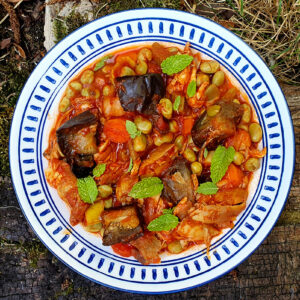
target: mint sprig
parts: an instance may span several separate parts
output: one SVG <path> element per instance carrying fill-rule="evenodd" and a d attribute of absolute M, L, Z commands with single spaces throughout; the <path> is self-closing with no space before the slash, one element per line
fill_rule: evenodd
<path fill-rule="evenodd" d="M 153 220 L 148 224 L 147 229 L 150 231 L 168 231 L 173 229 L 176 228 L 179 222 L 178 217 L 174 215 L 171 213 L 166 213 Z"/>
<path fill-rule="evenodd" d="M 187 93 L 188 97 L 193 97 L 196 93 L 196 81 L 194 80 L 192 80 L 189 84 L 187 88 Z"/>
<path fill-rule="evenodd" d="M 215 184 L 218 182 L 222 179 L 227 171 L 229 166 L 232 162 L 234 157 L 235 151 L 233 147 L 226 148 L 226 147 L 219 145 L 215 151 L 212 158 L 210 170 L 210 176 L 212 180 L 212 182 L 206 182 L 202 184 L 198 187 L 197 192 L 205 195 L 211 195 L 216 194 L 218 190 L 218 186 Z M 208 153 L 207 149 L 205 147 L 204 154 L 204 158 L 206 158 Z"/>
<path fill-rule="evenodd" d="M 141 133 L 137 128 L 134 122 L 127 120 L 126 121 L 126 129 L 132 139 L 133 139 L 138 136 L 142 134 Z"/>
<path fill-rule="evenodd" d="M 224 176 L 229 166 L 232 162 L 234 158 L 235 150 L 232 146 L 228 148 L 227 148 L 223 146 L 219 145 L 215 151 L 212 158 L 211 165 L 210 169 L 211 175 L 210 174 L 213 183 L 216 183 L 221 180 Z"/>
<path fill-rule="evenodd" d="M 193 62 L 193 57 L 189 55 L 185 54 L 176 54 L 178 55 L 170 56 L 164 60 L 161 64 L 162 72 L 167 74 L 168 75 L 172 75 L 181 71 L 191 64 L 192 60 Z"/>
<path fill-rule="evenodd" d="M 175 99 L 173 106 L 173 109 L 176 111 L 178 111 L 180 104 L 181 100 L 181 96 L 177 96 Z"/>
<path fill-rule="evenodd" d="M 94 71 L 96 71 L 100 69 L 104 66 L 106 61 L 112 57 L 114 55 L 106 55 L 108 56 L 104 56 L 95 66 Z"/>
<path fill-rule="evenodd" d="M 77 181 L 78 192 L 80 197 L 83 202 L 92 204 L 93 203 L 94 203 L 98 195 L 98 191 L 96 183 L 92 177 L 90 176 L 83 178 L 78 178 Z"/>
<path fill-rule="evenodd" d="M 163 214 L 173 214 L 174 209 L 175 207 L 167 209 L 163 209 Z"/>
<path fill-rule="evenodd" d="M 143 179 L 134 185 L 128 195 L 134 198 L 145 198 L 155 196 L 159 194 L 163 189 L 163 184 L 159 177 L 149 177 Z"/>
<path fill-rule="evenodd" d="M 93 170 L 93 176 L 95 177 L 99 177 L 105 172 L 106 168 L 106 164 L 98 164 Z"/>
<path fill-rule="evenodd" d="M 217 185 L 215 183 L 211 182 L 207 182 L 200 184 L 197 190 L 197 194 L 198 193 L 206 195 L 212 195 L 217 193 L 218 189 Z"/>

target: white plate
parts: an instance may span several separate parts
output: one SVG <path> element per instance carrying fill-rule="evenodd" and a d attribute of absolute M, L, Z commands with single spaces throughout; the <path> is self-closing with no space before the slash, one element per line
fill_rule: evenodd
<path fill-rule="evenodd" d="M 51 50 L 35 69 L 26 83 L 18 102 L 12 124 L 10 138 L 10 164 L 14 187 L 24 214 L 35 232 L 48 249 L 73 270 L 98 283 L 121 290 L 140 293 L 164 293 L 180 291 L 204 284 L 219 277 L 234 268 L 251 254 L 265 238 L 275 223 L 285 203 L 292 180 L 295 155 L 293 129 L 290 115 L 286 101 L 278 84 L 267 67 L 255 52 L 239 38 L 229 31 L 208 19 L 184 12 L 164 9 L 143 9 L 116 13 L 94 21 L 73 32 Z M 193 249 L 178 256 L 164 256 L 161 264 L 144 266 L 132 258 L 123 258 L 113 253 L 110 247 L 103 247 L 100 239 L 86 232 L 79 226 L 72 228 L 69 223 L 69 211 L 54 189 L 47 184 L 44 173 L 47 163 L 42 154 L 47 147 L 49 131 L 53 123 L 60 98 L 68 82 L 83 68 L 98 57 L 116 49 L 155 41 L 168 42 L 183 46 L 188 40 L 193 48 L 220 62 L 243 88 L 253 105 L 263 130 L 263 145 L 267 147 L 267 156 L 263 159 L 261 168 L 256 174 L 258 185 L 253 187 L 246 210 L 239 216 L 235 226 L 213 241 L 210 252 L 212 257 L 207 257 L 205 249 Z"/>

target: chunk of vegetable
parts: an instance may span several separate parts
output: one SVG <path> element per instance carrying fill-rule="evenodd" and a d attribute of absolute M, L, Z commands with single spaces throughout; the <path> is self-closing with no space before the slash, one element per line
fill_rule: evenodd
<path fill-rule="evenodd" d="M 159 74 L 153 73 L 151 74 L 142 75 L 136 76 L 127 76 L 116 79 L 116 86 L 117 90 L 120 100 L 121 104 L 125 111 L 135 111 L 140 113 L 149 114 L 153 114 L 156 110 L 156 105 L 161 98 L 165 95 L 165 85 L 162 76 Z"/>
<path fill-rule="evenodd" d="M 259 142 L 262 138 L 262 131 L 261 126 L 257 123 L 251 123 L 249 126 L 249 132 L 252 142 Z"/>
<path fill-rule="evenodd" d="M 105 122 L 103 131 L 107 138 L 111 141 L 115 143 L 125 143 L 129 141 L 130 137 L 126 129 L 126 120 L 121 118 L 117 118 L 115 119 L 111 119 L 106 122 Z"/>
<path fill-rule="evenodd" d="M 164 184 L 163 196 L 168 200 L 176 204 L 185 197 L 187 197 L 187 200 L 193 202 L 194 200 L 193 187 L 191 179 L 191 173 L 185 160 L 181 158 L 176 158 L 173 163 L 173 165 L 169 168 L 164 176 L 163 176 L 162 180 Z"/>
<path fill-rule="evenodd" d="M 103 243 L 106 246 L 116 244 L 121 242 L 126 243 L 138 237 L 142 234 L 142 229 L 139 218 L 137 210 L 135 206 L 125 206 L 121 208 L 114 208 L 106 210 L 103 212 L 102 216 L 104 228 Z"/>
<path fill-rule="evenodd" d="M 56 133 L 57 139 L 61 152 L 66 156 L 67 162 L 71 165 L 73 173 L 78 177 L 85 177 L 89 175 L 92 170 L 94 166 L 94 162 L 93 155 L 97 152 L 97 148 L 95 134 L 96 134 L 97 118 L 90 111 L 86 111 L 82 113 L 64 123 L 61 127 L 57 129 Z"/>
<path fill-rule="evenodd" d="M 206 113 L 202 114 L 195 123 L 192 130 L 192 137 L 195 144 L 201 148 L 204 144 L 208 150 L 215 149 L 224 139 L 234 135 L 236 131 L 236 126 L 239 122 L 241 118 L 242 114 L 242 110 L 241 106 L 235 103 L 219 102 L 218 104 L 220 107 L 220 112 L 213 117 L 209 117 Z"/>
<path fill-rule="evenodd" d="M 102 213 L 104 210 L 104 203 L 103 201 L 99 201 L 89 206 L 89 207 L 85 212 L 85 223 L 87 226 L 95 224 L 100 223 L 100 217 Z"/>

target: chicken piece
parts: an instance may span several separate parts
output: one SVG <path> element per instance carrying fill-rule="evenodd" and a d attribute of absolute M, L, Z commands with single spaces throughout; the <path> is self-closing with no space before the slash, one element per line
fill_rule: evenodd
<path fill-rule="evenodd" d="M 132 240 L 138 238 L 142 234 L 143 230 L 141 226 L 140 221 L 136 207 L 132 205 L 133 206 L 126 206 L 119 208 L 114 208 L 103 211 L 102 217 L 104 229 L 103 240 L 103 245 L 107 246 L 119 243 L 126 243 Z"/>
<path fill-rule="evenodd" d="M 176 158 L 178 150 L 174 144 L 163 144 L 152 151 L 145 160 L 142 161 L 139 171 L 139 175 L 142 176 L 146 177 L 153 176 L 159 176 L 172 165 L 172 161 Z"/>
<path fill-rule="evenodd" d="M 80 199 L 77 186 L 77 179 L 72 172 L 69 164 L 62 160 L 52 159 L 50 162 L 49 166 L 45 173 L 46 178 L 50 185 L 57 189 L 57 191 L 61 199 L 62 199 L 69 204 L 71 212 L 70 221 L 71 225 L 74 226 L 80 222 L 84 221 L 85 212 L 88 208 L 89 204 L 85 203 Z"/>
<path fill-rule="evenodd" d="M 64 123 L 61 127 L 57 129 L 56 133 L 57 139 L 61 152 L 65 155 L 67 162 L 71 165 L 72 171 L 78 178 L 84 177 L 88 176 L 91 171 L 95 165 L 93 156 L 97 151 L 96 138 L 97 124 L 97 120 L 96 116 L 89 111 L 86 111 L 82 113 Z"/>
<path fill-rule="evenodd" d="M 185 159 L 181 158 L 176 158 L 173 162 L 172 166 L 167 170 L 162 179 L 164 185 L 163 196 L 168 200 L 176 204 L 185 197 L 186 197 L 188 201 L 194 202 L 193 186 L 191 178 L 191 173 L 188 167 Z"/>
<path fill-rule="evenodd" d="M 219 231 L 212 226 L 211 225 L 203 224 L 190 218 L 185 218 L 179 225 L 176 229 L 176 234 L 181 238 L 190 241 L 204 241 L 205 243 L 210 241 L 212 237 L 218 235 Z"/>
<path fill-rule="evenodd" d="M 219 204 L 224 205 L 233 205 L 240 204 L 246 202 L 248 196 L 248 192 L 246 189 L 238 188 L 233 188 L 231 189 L 221 190 L 217 192 L 214 196 L 214 201 Z"/>
<path fill-rule="evenodd" d="M 176 206 L 174 210 L 173 214 L 179 217 L 180 220 L 184 219 L 188 214 L 188 211 L 192 208 L 193 204 L 191 201 L 187 200 L 187 197 L 184 197 L 183 199 L 179 201 L 179 202 Z"/>
<path fill-rule="evenodd" d="M 164 81 L 161 75 L 156 73 L 143 75 L 133 76 L 128 76 L 120 77 L 116 78 L 116 85 L 119 98 L 122 106 L 125 111 L 137 112 L 146 114 L 151 115 L 156 113 L 156 105 L 159 101 L 165 94 L 165 86 Z"/>
<path fill-rule="evenodd" d="M 205 147 L 209 150 L 215 149 L 225 139 L 229 137 L 234 135 L 236 131 L 236 125 L 239 123 L 243 113 L 242 105 L 232 102 L 224 102 L 222 101 L 217 104 L 221 107 L 219 112 L 213 117 L 209 117 L 206 112 L 201 115 L 197 120 L 194 125 L 192 129 L 192 138 L 195 145 L 199 147 Z"/>
<path fill-rule="evenodd" d="M 207 224 L 219 223 L 231 221 L 244 210 L 246 206 L 245 202 L 242 203 L 237 205 L 209 205 L 201 206 L 197 209 L 192 212 L 191 212 L 189 216 L 195 221 L 198 221 Z"/>
<path fill-rule="evenodd" d="M 116 194 L 117 200 L 121 202 L 122 203 L 130 203 L 133 198 L 129 196 L 128 195 L 132 188 L 138 181 L 138 176 L 133 176 L 127 173 L 120 178 L 117 184 L 116 190 Z"/>
<path fill-rule="evenodd" d="M 143 264 L 146 265 L 153 263 L 159 263 L 160 261 L 159 253 L 162 247 L 162 245 L 159 239 L 157 239 L 153 233 L 147 232 L 141 237 L 137 239 L 130 242 L 130 244 L 134 246 L 139 251 L 135 251 L 134 254 L 135 258 Z"/>

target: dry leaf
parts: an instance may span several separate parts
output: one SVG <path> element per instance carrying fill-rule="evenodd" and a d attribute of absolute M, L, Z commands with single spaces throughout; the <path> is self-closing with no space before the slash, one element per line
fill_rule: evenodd
<path fill-rule="evenodd" d="M 3 40 L 2 40 L 0 44 L 0 49 L 2 50 L 10 46 L 11 42 L 11 38 L 7 38 Z"/>
<path fill-rule="evenodd" d="M 25 52 L 21 46 L 15 43 L 12 44 L 15 46 L 15 47 L 19 55 L 24 59 L 26 59 L 26 55 Z"/>

